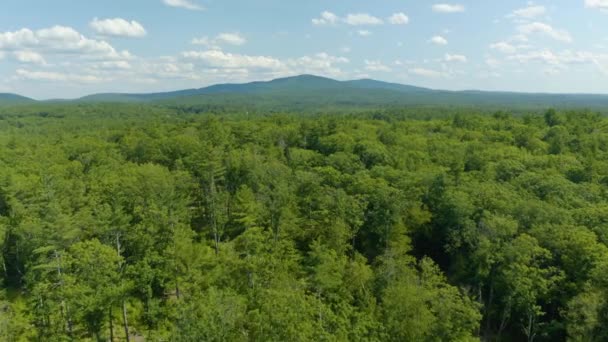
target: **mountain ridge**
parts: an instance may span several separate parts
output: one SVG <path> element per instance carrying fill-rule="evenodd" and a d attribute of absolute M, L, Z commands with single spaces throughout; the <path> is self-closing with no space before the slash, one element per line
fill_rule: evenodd
<path fill-rule="evenodd" d="M 0 104 L 13 104 L 30 103 L 35 102 L 35 100 L 24 96 L 12 93 L 0 93 Z"/>
<path fill-rule="evenodd" d="M 257 81 L 245 83 L 230 83 L 216 84 L 205 87 L 162 92 L 144 93 L 98 93 L 71 100 L 36 101 L 16 94 L 5 94 L 5 99 L 0 95 L 0 104 L 41 103 L 57 102 L 68 103 L 149 103 L 179 106 L 201 106 L 199 105 L 254 107 L 266 110 L 287 110 L 320 109 L 327 107 L 359 108 L 418 105 L 431 106 L 482 106 L 496 108 L 520 108 L 531 109 L 552 107 L 561 108 L 580 108 L 595 109 L 608 112 L 608 94 L 573 94 L 525 93 L 502 91 L 465 90 L 457 91 L 441 90 L 369 79 L 359 79 L 342 81 L 320 76 L 306 74 L 263 81 Z"/>

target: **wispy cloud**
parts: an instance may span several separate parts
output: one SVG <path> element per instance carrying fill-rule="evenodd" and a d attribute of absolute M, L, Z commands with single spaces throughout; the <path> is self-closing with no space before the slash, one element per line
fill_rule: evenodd
<path fill-rule="evenodd" d="M 449 54 L 445 54 L 444 59 L 445 62 L 456 62 L 465 63 L 469 60 L 468 59 L 466 56 L 457 54 L 451 54 L 447 53 Z"/>
<path fill-rule="evenodd" d="M 440 13 L 458 13 L 465 12 L 465 8 L 463 5 L 457 4 L 453 4 L 442 3 L 438 4 L 434 4 L 431 9 L 435 12 Z"/>
<path fill-rule="evenodd" d="M 348 14 L 344 20 L 346 24 L 354 26 L 373 25 L 379 25 L 384 24 L 382 20 L 366 13 L 359 13 L 355 14 Z"/>
<path fill-rule="evenodd" d="M 585 0 L 585 7 L 589 8 L 600 9 L 600 10 L 608 12 L 608 0 Z"/>
<path fill-rule="evenodd" d="M 544 6 L 536 5 L 530 5 L 530 6 L 522 8 L 515 10 L 510 14 L 506 17 L 512 18 L 527 19 L 532 19 L 544 15 L 547 11 Z"/>
<path fill-rule="evenodd" d="M 434 70 L 425 68 L 411 68 L 413 69 L 409 69 L 409 73 L 418 76 L 426 77 L 431 78 L 438 78 L 443 76 L 443 73 L 439 71 Z"/>
<path fill-rule="evenodd" d="M 367 13 L 360 13 L 348 14 L 344 17 L 341 17 L 333 13 L 328 11 L 321 12 L 320 18 L 313 18 L 312 21 L 313 25 L 319 26 L 328 25 L 335 25 L 339 23 L 342 23 L 353 26 L 372 26 L 385 24 L 383 20 Z M 397 19 L 402 21 L 405 19 L 401 16 Z M 406 22 L 409 18 L 405 17 Z"/>
<path fill-rule="evenodd" d="M 381 62 L 382 61 L 376 60 L 366 60 L 364 61 L 365 65 L 365 70 L 375 72 L 390 72 L 392 69 Z"/>
<path fill-rule="evenodd" d="M 522 35 L 540 34 L 548 37 L 558 41 L 567 42 L 572 42 L 572 38 L 569 32 L 562 30 L 556 29 L 550 25 L 545 23 L 539 22 L 533 22 L 531 23 L 525 24 L 518 26 L 518 30 Z"/>
<path fill-rule="evenodd" d="M 204 10 L 204 7 L 193 2 L 189 0 L 163 0 L 163 3 L 168 6 L 173 7 L 182 8 L 184 9 L 197 11 Z"/>
<path fill-rule="evenodd" d="M 340 19 L 338 16 L 333 13 L 328 11 L 323 11 L 325 12 L 322 12 L 319 18 L 313 18 L 312 21 L 313 25 L 321 26 L 322 25 L 335 25 Z"/>
<path fill-rule="evenodd" d="M 225 44 L 237 46 L 244 45 L 247 41 L 241 34 L 237 33 L 220 33 L 214 38 L 210 38 L 206 36 L 198 38 L 195 38 L 190 42 L 195 45 L 203 45 L 215 49 L 220 49 L 220 46 Z"/>

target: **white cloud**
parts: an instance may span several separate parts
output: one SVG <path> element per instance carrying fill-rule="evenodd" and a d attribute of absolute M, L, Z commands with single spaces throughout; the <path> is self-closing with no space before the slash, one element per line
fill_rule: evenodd
<path fill-rule="evenodd" d="M 373 25 L 379 25 L 384 24 L 382 20 L 378 18 L 365 13 L 358 13 L 356 14 L 348 14 L 344 21 L 346 24 L 354 26 Z"/>
<path fill-rule="evenodd" d="M 385 65 L 380 61 L 376 60 L 366 60 L 364 61 L 365 65 L 365 70 L 375 72 L 390 72 L 391 68 Z"/>
<path fill-rule="evenodd" d="M 520 25 L 517 30 L 522 34 L 526 35 L 537 34 L 541 34 L 545 36 L 549 37 L 555 40 L 565 42 L 572 42 L 572 38 L 569 32 L 562 30 L 558 30 L 547 24 L 539 22 L 532 22 L 532 23 Z"/>
<path fill-rule="evenodd" d="M 320 18 L 316 18 L 312 19 L 312 23 L 315 25 L 319 26 L 324 25 L 335 25 L 340 19 L 338 16 L 333 13 L 328 11 L 324 11 L 323 13 L 322 11 Z"/>
<path fill-rule="evenodd" d="M 585 0 L 585 7 L 599 9 L 603 11 L 608 11 L 608 0 Z"/>
<path fill-rule="evenodd" d="M 409 69 L 409 73 L 414 75 L 431 78 L 438 78 L 443 76 L 442 72 L 430 69 L 422 68 L 411 68 L 413 69 Z"/>
<path fill-rule="evenodd" d="M 37 52 L 45 52 L 55 54 L 73 54 L 79 57 L 114 59 L 127 59 L 131 57 L 130 53 L 126 51 L 119 52 L 107 42 L 99 40 L 95 40 L 87 38 L 72 28 L 63 26 L 55 26 L 35 31 L 26 28 L 13 32 L 0 32 L 0 50 L 25 50 Z"/>
<path fill-rule="evenodd" d="M 454 55 L 447 53 L 449 54 L 445 54 L 444 59 L 445 62 L 455 62 L 466 63 L 468 60 L 466 56 L 462 55 L 454 54 Z"/>
<path fill-rule="evenodd" d="M 227 44 L 240 46 L 246 43 L 246 39 L 239 34 L 237 33 L 221 33 L 216 37 L 216 41 L 227 43 Z"/>
<path fill-rule="evenodd" d="M 522 64 L 531 63 L 539 63 L 546 66 L 550 66 L 552 71 L 569 69 L 568 68 L 573 65 L 591 65 L 595 67 L 601 72 L 606 75 L 608 75 L 608 54 L 602 54 L 586 51 L 575 51 L 567 50 L 556 53 L 545 48 L 544 50 L 532 51 L 522 54 L 513 55 L 508 57 L 508 60 L 517 62 Z"/>
<path fill-rule="evenodd" d="M 409 23 L 409 18 L 406 14 L 399 12 L 401 13 L 395 13 L 390 17 L 388 18 L 388 22 L 394 25 L 404 25 Z"/>
<path fill-rule="evenodd" d="M 196 38 L 192 39 L 191 44 L 196 45 L 201 45 L 208 46 L 215 45 L 209 37 L 205 36 L 204 37 Z"/>
<path fill-rule="evenodd" d="M 144 27 L 139 22 L 132 20 L 130 22 L 122 18 L 102 19 L 95 18 L 90 22 L 90 26 L 99 34 L 109 36 L 139 38 L 144 37 L 147 33 Z"/>
<path fill-rule="evenodd" d="M 433 37 L 428 41 L 430 42 L 437 45 L 447 45 L 448 43 L 448 41 L 443 37 L 438 35 Z"/>
<path fill-rule="evenodd" d="M 261 56 L 253 56 L 227 53 L 217 50 L 210 50 L 206 51 L 189 51 L 183 53 L 183 57 L 189 60 L 198 60 L 203 62 L 207 65 L 213 67 L 232 69 L 237 68 L 282 69 L 283 63 L 277 59 L 271 57 Z"/>
<path fill-rule="evenodd" d="M 324 52 L 318 53 L 312 56 L 305 56 L 294 59 L 289 59 L 284 62 L 286 69 L 282 71 L 286 74 L 316 74 L 337 77 L 341 76 L 343 73 L 341 69 L 336 65 L 351 63 L 347 58 L 334 56 L 328 54 Z"/>
<path fill-rule="evenodd" d="M 61 73 L 57 72 L 37 71 L 33 71 L 22 69 L 17 69 L 16 72 L 17 77 L 23 79 L 41 81 L 51 81 L 66 82 L 89 83 L 95 83 L 103 81 L 102 79 L 96 76 L 92 75 L 84 75 Z"/>
<path fill-rule="evenodd" d="M 342 23 L 353 26 L 371 26 L 384 24 L 384 20 L 366 13 L 361 13 L 349 14 L 345 17 L 341 17 L 329 11 L 323 11 L 319 18 L 312 18 L 312 24 L 316 26 L 336 25 Z M 389 22 L 392 19 L 402 22 L 405 20 L 405 24 L 409 19 L 402 13 L 397 13 L 389 18 Z"/>
<path fill-rule="evenodd" d="M 195 75 L 198 73 L 214 73 L 217 75 L 232 75 L 239 74 L 247 79 L 261 79 L 267 77 L 276 77 L 300 74 L 311 74 L 324 75 L 332 77 L 338 77 L 343 75 L 343 71 L 339 68 L 339 65 L 351 63 L 348 58 L 330 55 L 324 52 L 309 56 L 304 56 L 296 58 L 280 59 L 267 56 L 254 56 L 228 53 L 216 50 L 209 50 L 207 51 L 190 51 L 182 53 L 182 60 L 174 62 L 171 71 L 177 74 Z M 186 72 L 178 70 L 178 66 L 183 64 L 190 61 L 194 69 Z"/>
<path fill-rule="evenodd" d="M 189 10 L 204 10 L 204 7 L 203 7 L 188 0 L 163 0 L 163 3 L 168 6 L 186 9 Z"/>
<path fill-rule="evenodd" d="M 530 5 L 530 6 L 523 8 L 518 9 L 513 11 L 508 17 L 512 18 L 527 19 L 531 19 L 544 15 L 547 11 L 545 7 L 544 6 L 536 5 Z"/>
<path fill-rule="evenodd" d="M 457 4 L 450 4 L 443 3 L 439 4 L 434 4 L 431 9 L 435 12 L 442 13 L 460 13 L 465 11 L 465 7 L 463 5 Z"/>
<path fill-rule="evenodd" d="M 126 70 L 133 68 L 132 67 L 130 63 L 126 61 L 103 61 L 105 62 L 96 63 L 93 67 L 98 69 L 102 69 L 115 70 L 115 69 Z"/>
<path fill-rule="evenodd" d="M 517 51 L 517 47 L 507 42 L 498 42 L 490 45 L 490 48 L 506 54 L 511 54 L 516 52 Z"/>
<path fill-rule="evenodd" d="M 190 42 L 194 45 L 202 45 L 217 50 L 221 50 L 220 45 L 228 44 L 238 46 L 246 44 L 246 39 L 238 33 L 219 33 L 216 37 L 212 39 L 208 37 L 195 38 Z"/>
<path fill-rule="evenodd" d="M 363 37 L 367 37 L 373 34 L 371 33 L 373 32 L 366 30 L 360 30 L 356 32 L 358 33 L 357 34 Z"/>
<path fill-rule="evenodd" d="M 533 61 L 554 65 L 560 64 L 559 57 L 549 50 L 541 50 L 539 51 L 533 51 L 528 53 L 522 54 L 513 55 L 508 57 L 509 60 L 516 61 L 522 63 L 535 62 Z"/>
<path fill-rule="evenodd" d="M 41 54 L 31 51 L 14 51 L 14 56 L 16 60 L 22 63 L 29 63 L 34 64 L 45 65 L 47 64 L 44 58 Z"/>

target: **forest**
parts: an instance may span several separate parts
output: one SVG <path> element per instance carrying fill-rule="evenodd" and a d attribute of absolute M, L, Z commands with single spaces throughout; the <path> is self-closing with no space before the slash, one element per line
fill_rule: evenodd
<path fill-rule="evenodd" d="M 27 104 L 0 108 L 0 341 L 543 341 L 608 341 L 608 119 L 598 113 L 582 110 L 544 110 L 518 114 L 507 111 L 483 112 L 468 108 L 388 108 L 350 113 L 271 113 L 144 104 Z"/>

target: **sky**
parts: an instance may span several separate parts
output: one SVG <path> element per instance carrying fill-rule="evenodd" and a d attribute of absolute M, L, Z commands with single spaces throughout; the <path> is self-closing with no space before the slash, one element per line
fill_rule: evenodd
<path fill-rule="evenodd" d="M 76 0 L 3 0 L 0 9 L 0 92 L 12 92 L 38 99 L 73 98 L 100 92 L 155 92 L 200 87 L 220 83 L 237 83 L 304 74 L 313 74 L 342 80 L 368 78 L 440 89 L 457 90 L 473 89 L 530 92 L 575 93 L 608 93 L 608 0 L 561 0 L 545 1 L 477 0 L 450 2 L 419 0 Z"/>

